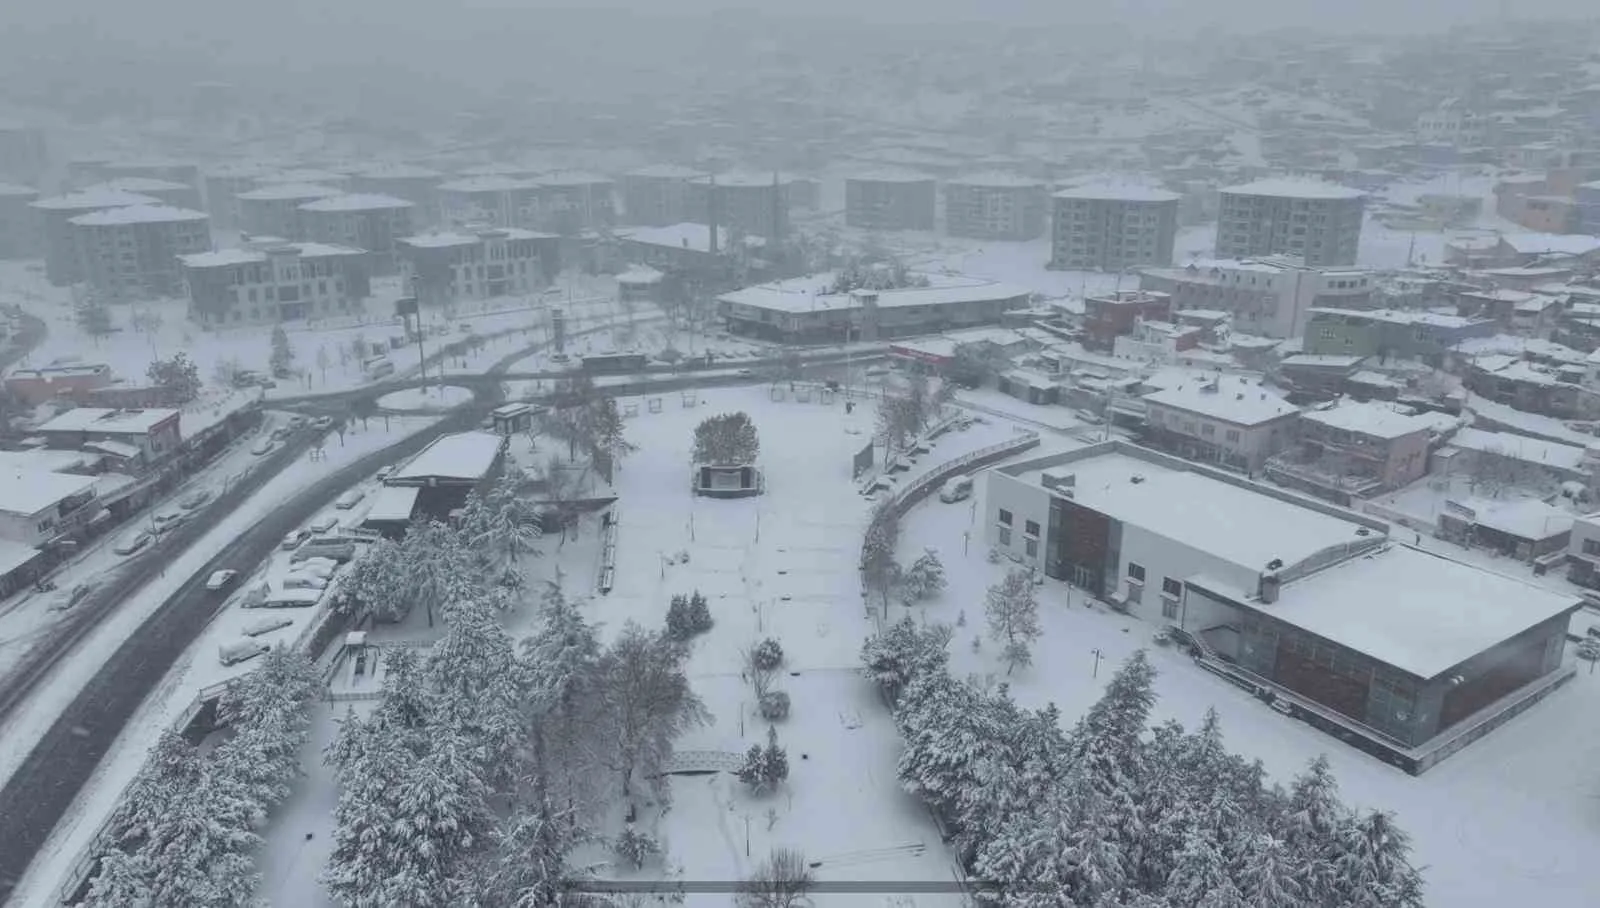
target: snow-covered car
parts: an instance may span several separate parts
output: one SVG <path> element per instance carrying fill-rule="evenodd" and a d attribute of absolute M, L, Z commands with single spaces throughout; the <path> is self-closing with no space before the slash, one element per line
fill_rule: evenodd
<path fill-rule="evenodd" d="M 231 584 L 237 576 L 237 571 L 230 569 L 223 569 L 212 573 L 205 584 L 205 588 L 209 591 L 218 591 L 222 590 Z"/>
<path fill-rule="evenodd" d="M 134 554 L 146 547 L 153 539 L 148 532 L 141 531 L 120 541 L 113 549 L 114 554 L 125 556 Z"/>
<path fill-rule="evenodd" d="M 338 517 L 329 515 L 321 517 L 308 524 L 310 531 L 315 534 L 324 534 L 338 525 Z"/>
<path fill-rule="evenodd" d="M 886 366 L 880 365 L 874 365 L 867 368 L 864 373 L 868 376 L 877 377 L 886 376 L 890 373 L 890 369 Z"/>
<path fill-rule="evenodd" d="M 349 510 L 353 508 L 363 500 L 365 496 L 365 491 L 359 488 L 348 491 L 340 496 L 335 503 L 336 508 L 342 510 Z"/>
<path fill-rule="evenodd" d="M 263 456 L 271 452 L 275 446 L 273 439 L 268 438 L 257 441 L 251 448 L 251 454 L 258 456 Z"/>
<path fill-rule="evenodd" d="M 244 629 L 243 633 L 248 637 L 256 637 L 292 625 L 293 619 L 282 616 L 272 616 L 253 623 Z"/>
<path fill-rule="evenodd" d="M 286 534 L 279 547 L 284 550 L 296 549 L 299 545 L 312 535 L 311 531 L 306 528 L 300 528 Z"/>
<path fill-rule="evenodd" d="M 313 557 L 294 564 L 291 573 L 314 576 L 324 579 L 331 578 L 338 568 L 338 563 L 332 559 L 317 557 Z"/>
<path fill-rule="evenodd" d="M 326 588 L 329 580 L 311 574 L 294 571 L 283 576 L 279 585 L 281 589 L 294 589 L 321 590 Z"/>
<path fill-rule="evenodd" d="M 329 416 L 319 416 L 313 422 L 314 428 L 318 430 L 329 430 L 333 425 L 333 419 Z"/>
<path fill-rule="evenodd" d="M 176 527 L 186 520 L 188 514 L 178 510 L 170 510 L 157 514 L 152 520 L 153 527 L 158 534 L 163 534 Z"/>
<path fill-rule="evenodd" d="M 381 481 L 386 479 L 393 473 L 395 468 L 392 466 L 386 466 L 380 468 L 375 474 L 375 478 Z"/>
<path fill-rule="evenodd" d="M 270 647 L 264 642 L 253 639 L 243 639 L 232 643 L 224 645 L 219 648 L 219 657 L 222 664 L 231 666 L 263 654 L 269 651 Z"/>
<path fill-rule="evenodd" d="M 186 510 L 194 510 L 206 504 L 210 499 L 213 493 L 208 489 L 199 489 L 185 495 L 179 502 L 179 505 Z"/>

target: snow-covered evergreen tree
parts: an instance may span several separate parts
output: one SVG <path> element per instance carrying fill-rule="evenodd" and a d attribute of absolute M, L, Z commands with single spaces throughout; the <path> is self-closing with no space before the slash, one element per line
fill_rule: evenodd
<path fill-rule="evenodd" d="M 937 597 L 948 586 L 944 568 L 935 550 L 928 548 L 906 569 L 901 578 L 900 586 L 902 601 L 908 605 Z"/>
<path fill-rule="evenodd" d="M 899 521 L 891 503 L 885 501 L 875 508 L 865 533 L 860 556 L 859 569 L 865 589 L 880 594 L 886 613 L 890 593 L 900 579 L 902 573 L 895 556 L 899 538 Z"/>
<path fill-rule="evenodd" d="M 624 799 L 630 797 L 636 776 L 659 780 L 659 769 L 672 752 L 673 741 L 689 728 L 709 721 L 709 714 L 690 686 L 683 670 L 684 651 L 670 639 L 644 630 L 630 621 L 600 659 L 599 670 L 605 703 L 604 734 L 609 743 L 602 759 L 617 775 Z M 657 797 L 665 797 L 664 787 L 658 786 Z"/>
<path fill-rule="evenodd" d="M 1321 904 L 1330 896 L 1335 885 L 1334 864 L 1339 852 L 1339 833 L 1348 819 L 1348 809 L 1339 801 L 1337 785 L 1326 757 L 1319 755 L 1292 783 L 1284 805 L 1277 831 L 1292 856 L 1296 876 L 1302 889 L 1314 904 Z"/>
<path fill-rule="evenodd" d="M 1191 832 L 1173 861 L 1173 868 L 1167 880 L 1165 896 L 1176 908 L 1209 908 L 1228 903 L 1220 900 L 1230 898 L 1236 903 L 1240 898 L 1237 888 L 1230 877 L 1224 859 L 1212 841 L 1200 832 Z"/>
<path fill-rule="evenodd" d="M 1236 874 L 1238 886 L 1245 904 L 1253 908 L 1299 908 L 1306 905 L 1302 888 L 1296 874 L 1292 855 L 1281 841 L 1269 835 L 1256 835 Z"/>
<path fill-rule="evenodd" d="M 944 674 L 949 660 L 948 646 L 953 634 L 948 626 L 937 624 L 920 627 L 907 616 L 880 634 L 869 637 L 863 644 L 862 659 L 866 675 L 882 689 L 892 702 L 898 701 L 902 692 L 916 677 L 926 674 Z"/>
<path fill-rule="evenodd" d="M 1391 815 L 1381 811 L 1370 811 L 1360 816 L 1347 820 L 1337 833 L 1339 854 L 1334 862 L 1333 887 L 1334 904 L 1351 908 L 1422 908 L 1422 876 L 1410 862 L 1410 837 L 1394 825 Z"/>
<path fill-rule="evenodd" d="M 768 742 L 766 746 L 752 745 L 746 756 L 745 761 L 737 773 L 737 777 L 757 795 L 764 795 L 774 790 L 787 779 L 789 769 L 786 751 L 778 745 L 775 727 L 768 726 Z"/>
<path fill-rule="evenodd" d="M 1002 658 L 1008 665 L 1008 676 L 1018 666 L 1028 666 L 1032 663 L 1031 644 L 1043 633 L 1038 622 L 1037 605 L 1032 574 L 1025 570 L 1017 569 L 1009 572 L 1003 580 L 989 588 L 986 599 L 986 612 L 991 638 L 1003 645 Z"/>

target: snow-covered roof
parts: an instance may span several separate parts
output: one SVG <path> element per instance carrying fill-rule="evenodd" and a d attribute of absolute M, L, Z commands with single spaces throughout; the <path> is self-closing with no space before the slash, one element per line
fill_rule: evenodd
<path fill-rule="evenodd" d="M 1389 440 L 1400 438 L 1415 433 L 1425 433 L 1431 428 L 1431 421 L 1402 413 L 1392 407 L 1376 402 L 1347 402 L 1331 408 L 1306 412 L 1303 419 L 1333 428 Z"/>
<path fill-rule="evenodd" d="M 84 448 L 124 459 L 130 459 L 138 457 L 142 451 L 136 446 L 112 440 L 86 441 Z"/>
<path fill-rule="evenodd" d="M 28 517 L 38 513 L 69 497 L 91 489 L 95 483 L 95 477 L 40 470 L 8 470 L 0 475 L 0 512 Z"/>
<path fill-rule="evenodd" d="M 688 180 L 703 175 L 705 171 L 689 167 L 672 164 L 658 164 L 639 168 L 628 172 L 625 176 L 652 179 L 665 179 Z"/>
<path fill-rule="evenodd" d="M 731 171 L 714 174 L 714 182 L 719 187 L 753 188 L 762 187 L 771 187 L 775 182 L 781 187 L 793 182 L 793 177 L 781 173 L 750 171 Z M 690 179 L 691 183 L 710 184 L 713 180 L 713 175 L 701 174 Z"/>
<path fill-rule="evenodd" d="M 373 495 L 365 519 L 367 521 L 400 522 L 409 521 L 421 489 L 415 486 L 402 487 L 396 486 L 384 486 Z"/>
<path fill-rule="evenodd" d="M 269 257 L 267 248 L 233 248 L 178 256 L 181 263 L 190 268 L 211 268 L 265 262 Z M 297 250 L 302 258 L 366 255 L 365 250 L 330 244 L 308 243 L 286 243 L 279 247 L 267 247 Z"/>
<path fill-rule="evenodd" d="M 71 218 L 70 223 L 77 226 L 119 226 L 137 224 L 172 223 L 208 220 L 209 215 L 204 212 L 158 204 L 154 205 L 140 205 L 111 208 L 92 212 Z"/>
<path fill-rule="evenodd" d="M 495 434 L 479 431 L 471 431 L 442 436 L 434 441 L 384 480 L 389 484 L 433 478 L 476 480 L 487 474 L 499 455 L 504 438 Z"/>
<path fill-rule="evenodd" d="M 1553 592 L 1513 578 L 1404 545 L 1394 545 L 1387 550 L 1340 563 L 1283 586 L 1276 604 L 1250 604 L 1261 612 L 1424 679 L 1430 679 L 1544 621 L 1580 607 L 1576 596 Z"/>
<path fill-rule="evenodd" d="M 321 185 L 302 183 L 272 183 L 238 194 L 236 198 L 249 201 L 280 201 L 311 200 L 341 195 L 343 190 Z"/>
<path fill-rule="evenodd" d="M 1026 189 L 1043 189 L 1045 185 L 1044 181 L 1016 174 L 1000 172 L 984 172 L 947 180 L 947 186 L 1005 189 L 1009 188 Z"/>
<path fill-rule="evenodd" d="M 453 180 L 440 184 L 439 190 L 448 192 L 467 193 L 509 192 L 534 189 L 536 184 L 530 180 L 495 174 L 486 174 Z"/>
<path fill-rule="evenodd" d="M 721 302 L 768 310 L 795 313 L 862 308 L 863 304 L 855 295 L 827 293 L 834 278 L 830 273 L 759 285 L 731 292 L 717 298 Z M 877 291 L 877 308 L 948 305 L 1003 300 L 1025 300 L 1032 292 L 1023 287 L 980 279 L 938 274 L 925 274 L 930 286 Z"/>
<path fill-rule="evenodd" d="M 161 201 L 154 197 L 118 190 L 103 188 L 41 199 L 31 203 L 31 207 L 49 210 L 80 211 L 86 212 L 117 207 L 128 207 L 142 205 L 158 205 Z"/>
<path fill-rule="evenodd" d="M 610 177 L 582 171 L 554 171 L 537 175 L 532 182 L 538 185 L 557 187 L 601 186 L 615 183 Z"/>
<path fill-rule="evenodd" d="M 1000 468 L 1002 472 L 1031 484 L 1039 484 L 1044 469 L 1074 475 L 1073 498 L 1077 503 L 1119 521 L 1256 573 L 1276 559 L 1291 566 L 1333 546 L 1360 541 L 1362 524 L 1273 495 L 1246 482 L 1225 482 L 1194 470 L 1175 468 L 1116 449 L 1048 467 L 1050 457 Z"/>
<path fill-rule="evenodd" d="M 353 175 L 371 179 L 426 179 L 435 180 L 442 179 L 444 175 L 439 171 L 420 166 L 400 163 L 379 163 L 356 169 Z"/>
<path fill-rule="evenodd" d="M 1451 444 L 1457 448 L 1498 455 L 1525 462 L 1570 471 L 1581 471 L 1585 448 L 1509 433 L 1496 432 L 1469 427 L 1462 429 L 1452 437 Z"/>
<path fill-rule="evenodd" d="M 41 550 L 5 539 L 0 539 L 0 576 L 4 576 L 38 558 L 44 554 Z"/>
<path fill-rule="evenodd" d="M 1570 531 L 1576 518 L 1572 513 L 1535 498 L 1520 498 L 1512 500 L 1501 500 L 1470 497 L 1463 499 L 1451 499 L 1450 505 L 1471 510 L 1474 524 L 1524 539 L 1535 540 L 1547 539 Z"/>
<path fill-rule="evenodd" d="M 1355 310 L 1332 307 L 1314 307 L 1309 310 L 1312 314 L 1328 314 L 1356 320 L 1366 320 L 1406 326 L 1415 326 L 1422 325 L 1446 328 L 1461 328 L 1483 323 L 1488 320 L 1473 319 L 1457 316 L 1422 311 L 1378 309 L 1372 310 Z"/>
<path fill-rule="evenodd" d="M 1505 244 L 1518 254 L 1542 254 L 1585 255 L 1600 250 L 1600 237 L 1576 234 L 1514 233 L 1505 235 L 1501 238 Z"/>
<path fill-rule="evenodd" d="M 22 451 L 0 451 L 0 475 L 20 471 L 69 472 L 76 469 L 91 469 L 102 460 L 98 455 L 81 451 L 42 448 Z"/>
<path fill-rule="evenodd" d="M 1108 183 L 1102 182 L 1079 185 L 1065 188 L 1053 193 L 1053 198 L 1064 199 L 1099 200 L 1138 202 L 1176 202 L 1181 200 L 1182 194 L 1145 184 L 1133 183 Z"/>
<path fill-rule="evenodd" d="M 0 196 L 35 196 L 39 195 L 39 190 L 22 185 L 0 182 Z"/>
<path fill-rule="evenodd" d="M 414 207 L 413 202 L 383 194 L 353 193 L 330 196 L 314 200 L 298 207 L 303 211 L 320 212 L 342 212 L 395 209 L 405 209 Z"/>
<path fill-rule="evenodd" d="M 710 226 L 703 224 L 686 222 L 658 227 L 643 227 L 617 231 L 617 237 L 634 242 L 657 246 L 688 249 L 700 252 L 710 252 Z M 718 227 L 718 249 L 726 250 L 731 239 L 727 229 Z"/>
<path fill-rule="evenodd" d="M 1254 426 L 1297 413 L 1298 409 L 1273 391 L 1237 376 L 1215 376 L 1205 379 L 1197 379 L 1145 395 L 1144 400 L 1158 405 L 1201 415 L 1242 426 Z"/>
<path fill-rule="evenodd" d="M 659 283 L 664 277 L 662 272 L 644 265 L 634 265 L 618 275 L 616 279 L 619 284 L 629 284 L 642 285 Z"/>
<path fill-rule="evenodd" d="M 302 184 L 339 183 L 347 179 L 346 175 L 335 171 L 317 168 L 294 168 L 263 174 L 257 177 L 257 181 L 265 186 L 267 184 Z"/>
<path fill-rule="evenodd" d="M 85 188 L 83 192 L 104 189 L 136 193 L 148 193 L 193 190 L 188 184 L 154 178 L 137 176 L 129 176 L 116 178 Z"/>
<path fill-rule="evenodd" d="M 485 241 L 485 237 L 479 234 L 448 231 L 440 231 L 401 238 L 396 241 L 418 248 L 443 248 L 475 245 Z M 543 233 L 517 228 L 496 228 L 482 232 L 510 240 L 548 239 L 555 238 L 555 234 Z"/>
<path fill-rule="evenodd" d="M 1223 188 L 1219 191 L 1227 194 L 1312 199 L 1358 199 L 1366 196 L 1365 192 L 1326 181 L 1306 178 L 1279 177 L 1259 180 L 1252 182 Z"/>
<path fill-rule="evenodd" d="M 178 417 L 180 410 L 160 408 L 140 409 L 120 409 L 85 407 L 79 407 L 59 415 L 37 428 L 36 432 L 58 432 L 79 431 L 110 434 L 146 435 L 153 428 L 168 419 Z"/>
<path fill-rule="evenodd" d="M 1330 354 L 1301 354 L 1285 357 L 1280 365 L 1290 368 L 1298 367 L 1313 368 L 1351 368 L 1363 361 L 1365 357 L 1358 355 Z"/>
<path fill-rule="evenodd" d="M 907 168 L 882 167 L 857 171 L 846 176 L 846 182 L 870 182 L 904 184 L 935 182 L 935 177 Z"/>

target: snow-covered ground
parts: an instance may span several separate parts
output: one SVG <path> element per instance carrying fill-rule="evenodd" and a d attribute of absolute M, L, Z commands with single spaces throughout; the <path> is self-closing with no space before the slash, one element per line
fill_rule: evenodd
<path fill-rule="evenodd" d="M 401 411 L 434 411 L 450 409 L 470 401 L 473 397 L 473 393 L 470 389 L 458 386 L 444 385 L 433 385 L 425 388 L 416 388 L 393 392 L 379 397 L 377 404 L 380 408 Z"/>
<path fill-rule="evenodd" d="M 221 549 L 267 513 L 335 469 L 431 426 L 428 417 L 393 417 L 385 429 L 383 420 L 372 420 L 370 429 L 363 431 L 357 422 L 347 432 L 342 447 L 333 435 L 322 460 L 312 461 L 308 454 L 287 467 L 216 528 L 176 558 L 165 573 L 124 603 L 55 667 L 51 676 L 0 731 L 7 744 L 0 752 L 0 779 L 8 778 L 107 655 Z M 140 707 L 52 835 L 12 896 L 17 905 L 45 904 L 115 806 L 157 737 L 187 710 L 200 690 L 252 669 L 249 662 L 226 668 L 217 659 L 219 645 L 238 639 L 245 627 L 268 615 L 294 618 L 294 626 L 265 635 L 267 642 L 294 639 L 317 610 L 241 610 L 235 603 L 219 614 Z M 238 565 L 241 575 L 254 572 L 258 566 Z M 247 579 L 235 589 L 243 591 L 255 581 Z"/>
<path fill-rule="evenodd" d="M 1085 608 L 1083 593 L 1048 579 L 1039 594 L 1044 635 L 1035 646 L 1036 664 L 1007 677 L 996 646 L 984 636 L 983 598 L 986 587 L 1002 577 L 1010 563 L 990 564 L 973 516 L 982 506 L 942 504 L 935 498 L 917 506 L 902 520 L 902 561 L 934 547 L 946 564 L 951 586 L 936 602 L 914 608 L 928 619 L 959 624 L 952 646 L 954 671 L 974 676 L 982 683 L 1007 682 L 1022 705 L 1058 704 L 1066 721 L 1073 721 L 1098 697 L 1117 664 L 1138 648 L 1147 648 L 1158 671 L 1155 721 L 1175 718 L 1193 727 L 1209 707 L 1216 707 L 1231 748 L 1263 761 L 1274 779 L 1285 781 L 1319 753 L 1329 757 L 1348 803 L 1396 811 L 1400 825 L 1414 836 L 1414 862 L 1426 868 L 1428 904 L 1464 908 L 1522 903 L 1551 908 L 1577 908 L 1595 903 L 1587 862 L 1600 842 L 1600 825 L 1592 808 L 1600 786 L 1594 767 L 1600 758 L 1600 724 L 1591 719 L 1600 705 L 1600 682 L 1586 672 L 1542 703 L 1420 777 L 1412 777 L 1281 714 L 1193 664 L 1185 655 L 1152 644 L 1156 626 L 1100 608 Z M 963 555 L 964 532 L 975 536 L 968 554 Z M 1440 549 L 1459 558 L 1461 549 L 1440 543 Z"/>

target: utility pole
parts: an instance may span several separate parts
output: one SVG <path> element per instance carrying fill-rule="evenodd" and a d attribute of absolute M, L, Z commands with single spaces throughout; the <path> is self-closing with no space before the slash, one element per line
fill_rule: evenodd
<path fill-rule="evenodd" d="M 411 280 L 412 292 L 409 307 L 414 318 L 413 322 L 419 354 L 419 367 L 421 382 L 421 389 L 425 397 L 427 388 L 426 361 L 424 346 L 424 331 L 423 318 L 420 306 L 420 275 L 413 275 Z"/>
<path fill-rule="evenodd" d="M 1092 677 L 1097 679 L 1098 668 L 1104 656 L 1103 652 L 1099 648 L 1095 648 L 1091 652 L 1094 658 Z"/>

